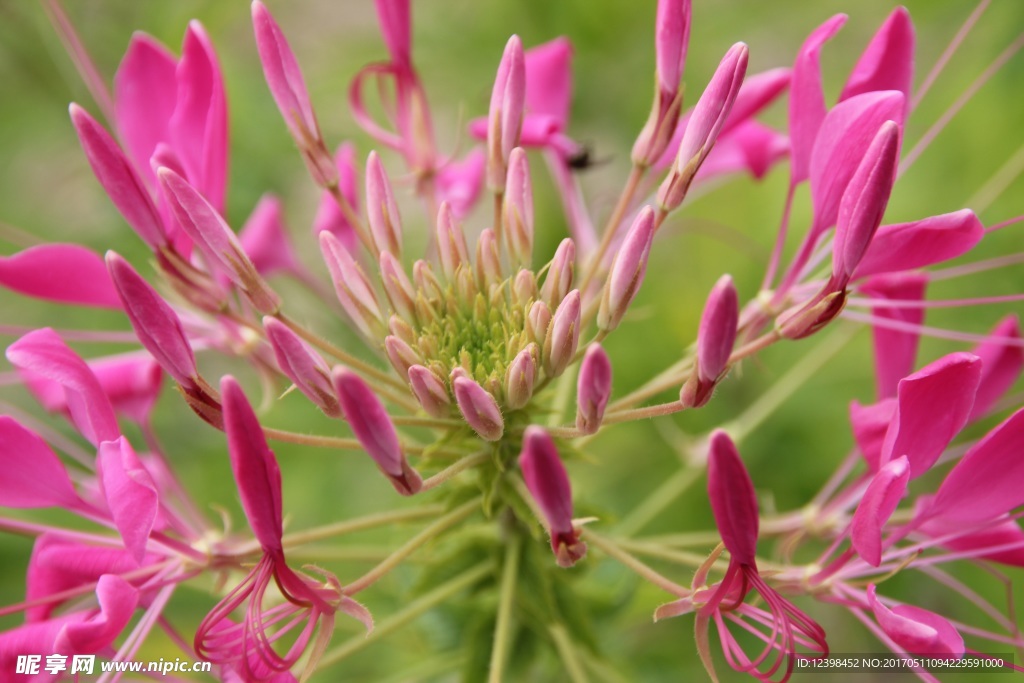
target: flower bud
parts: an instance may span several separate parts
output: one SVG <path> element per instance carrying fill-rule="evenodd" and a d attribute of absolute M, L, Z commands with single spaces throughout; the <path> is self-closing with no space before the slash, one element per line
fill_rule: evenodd
<path fill-rule="evenodd" d="M 331 232 L 321 232 L 319 238 L 320 244 L 324 259 L 329 270 L 339 302 L 356 325 L 367 337 L 377 338 L 383 326 L 383 318 L 373 290 L 361 268 L 350 253 Z"/>
<path fill-rule="evenodd" d="M 415 304 L 416 292 L 412 284 L 398 260 L 392 253 L 385 250 L 380 252 L 379 263 L 380 274 L 385 293 L 394 311 L 400 316 L 410 321 L 415 321 Z"/>
<path fill-rule="evenodd" d="M 398 256 L 401 256 L 401 220 L 390 181 L 376 152 L 369 153 L 366 169 L 366 205 L 367 217 L 374 246 L 379 251 L 389 251 Z"/>
<path fill-rule="evenodd" d="M 534 220 L 533 197 L 526 152 L 521 147 L 516 147 L 511 152 L 504 196 L 503 217 L 506 241 L 511 259 L 513 264 L 528 267 L 532 259 L 534 231 Z"/>
<path fill-rule="evenodd" d="M 531 425 L 524 431 L 523 446 L 518 461 L 526 487 L 544 516 L 551 539 L 551 546 L 560 567 L 571 567 L 586 554 L 586 544 L 579 540 L 579 531 L 572 525 L 572 493 L 567 473 L 553 441 L 543 428 Z"/>
<path fill-rule="evenodd" d="M 393 424 L 381 402 L 361 378 L 347 368 L 335 367 L 333 374 L 333 380 L 344 416 L 356 437 L 399 493 L 408 496 L 419 491 L 423 483 L 418 473 L 408 465 Z"/>
<path fill-rule="evenodd" d="M 268 339 L 273 349 L 278 366 L 288 379 L 306 396 L 329 417 L 341 418 L 341 412 L 331 379 L 330 368 L 319 354 L 293 331 L 277 319 L 267 316 L 263 320 Z"/>
<path fill-rule="evenodd" d="M 428 414 L 434 417 L 440 418 L 448 415 L 451 402 L 448 391 L 443 381 L 433 372 L 423 365 L 411 365 L 408 370 L 407 375 L 412 391 L 421 405 Z"/>
<path fill-rule="evenodd" d="M 540 293 L 543 300 L 551 307 L 555 307 L 569 292 L 573 283 L 575 259 L 575 244 L 571 238 L 565 238 L 559 245 L 551 262 Z"/>
<path fill-rule="evenodd" d="M 613 330 L 619 325 L 629 306 L 638 292 L 644 277 L 655 230 L 654 213 L 650 206 L 645 206 L 634 221 L 615 257 L 605 284 L 597 319 L 598 327 L 606 332 Z"/>
<path fill-rule="evenodd" d="M 553 317 L 544 342 L 544 367 L 546 374 L 550 377 L 556 377 L 561 374 L 573 360 L 578 346 L 581 318 L 581 298 L 578 290 L 572 290 L 561 302 Z"/>
<path fill-rule="evenodd" d="M 530 340 L 539 344 L 543 344 L 546 338 L 551 319 L 551 313 L 549 307 L 542 301 L 536 301 L 531 307 L 528 313 L 526 327 L 527 336 Z"/>
<path fill-rule="evenodd" d="M 465 237 L 448 202 L 442 202 L 439 208 L 436 225 L 436 238 L 440 263 L 443 272 L 448 280 L 453 280 L 457 269 L 462 265 L 468 265 L 470 261 Z"/>
<path fill-rule="evenodd" d="M 504 189 L 507 165 L 512 149 L 518 145 L 522 124 L 525 101 L 525 65 L 522 44 L 519 36 L 513 35 L 506 45 L 498 70 L 490 101 L 487 138 L 487 174 L 488 184 L 492 191 L 500 193 Z"/>
<path fill-rule="evenodd" d="M 531 270 L 521 269 L 516 275 L 512 283 L 512 292 L 513 302 L 519 306 L 524 306 L 530 302 L 536 300 L 538 295 L 536 276 Z"/>
<path fill-rule="evenodd" d="M 655 37 L 656 71 L 659 89 L 673 98 L 678 89 L 685 64 L 691 21 L 691 0 L 659 0 L 657 8 Z"/>
<path fill-rule="evenodd" d="M 452 373 L 452 387 L 459 410 L 470 427 L 482 438 L 488 441 L 496 441 L 500 439 L 504 431 L 504 421 L 499 407 L 494 397 L 468 375 L 461 367 L 457 367 Z"/>
<path fill-rule="evenodd" d="M 385 338 L 384 344 L 386 355 L 398 374 L 403 377 L 407 376 L 410 367 L 421 362 L 422 360 L 409 344 L 396 336 L 390 335 Z"/>
<path fill-rule="evenodd" d="M 516 410 L 526 405 L 532 396 L 536 374 L 537 359 L 539 355 L 539 350 L 536 344 L 531 343 L 519 352 L 515 357 L 506 372 L 505 381 L 506 406 L 512 410 Z"/>
<path fill-rule="evenodd" d="M 789 339 L 801 339 L 816 333 L 840 314 L 845 306 L 846 302 L 846 291 L 834 291 L 823 296 L 816 297 L 806 304 L 798 304 L 780 314 L 776 319 L 776 328 L 783 337 Z"/>
<path fill-rule="evenodd" d="M 480 234 L 477 245 L 476 264 L 478 284 L 483 292 L 488 292 L 491 285 L 498 285 L 503 279 L 498 242 L 493 229 L 485 229 Z"/>
<path fill-rule="evenodd" d="M 600 426 L 612 390 L 612 368 L 607 354 L 599 344 L 594 343 L 590 345 L 583 357 L 577 382 L 577 403 L 576 428 L 583 434 L 595 434 Z"/>

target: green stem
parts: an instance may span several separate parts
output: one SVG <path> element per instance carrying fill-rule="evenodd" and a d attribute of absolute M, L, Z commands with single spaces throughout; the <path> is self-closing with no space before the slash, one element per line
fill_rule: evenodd
<path fill-rule="evenodd" d="M 618 542 L 621 548 L 635 553 L 662 560 L 695 568 L 700 566 L 707 560 L 707 556 L 696 553 L 667 549 L 656 544 L 652 543 L 620 539 Z M 720 542 L 717 536 L 712 543 Z"/>
<path fill-rule="evenodd" d="M 319 527 L 302 532 L 285 535 L 283 541 L 285 549 L 329 538 L 345 535 L 381 526 L 385 526 L 435 516 L 443 512 L 444 508 L 440 503 L 416 508 L 378 513 Z"/>
<path fill-rule="evenodd" d="M 624 519 L 618 526 L 617 530 L 620 535 L 631 536 L 637 533 L 651 521 L 665 508 L 677 500 L 682 493 L 693 484 L 703 471 L 703 467 L 691 465 L 679 470 L 666 480 Z"/>
<path fill-rule="evenodd" d="M 562 623 L 555 623 L 548 628 L 570 680 L 574 683 L 588 683 L 588 679 L 574 645 Z"/>
<path fill-rule="evenodd" d="M 422 490 L 428 490 L 439 486 L 460 473 L 477 465 L 486 462 L 491 456 L 490 451 L 482 451 L 467 456 L 461 459 L 434 475 L 423 481 Z"/>
<path fill-rule="evenodd" d="M 501 683 L 503 676 L 509 648 L 514 634 L 512 623 L 512 614 L 513 602 L 517 580 L 521 546 L 521 540 L 516 536 L 507 547 L 502 575 L 494 636 L 494 643 L 491 655 L 488 682 L 493 683 Z"/>
<path fill-rule="evenodd" d="M 612 558 L 616 560 L 641 577 L 669 593 L 679 596 L 689 596 L 690 590 L 672 581 L 653 569 L 622 548 L 615 541 L 596 534 L 588 530 L 585 534 L 586 540 Z"/>
<path fill-rule="evenodd" d="M 360 635 L 349 639 L 337 648 L 325 654 L 318 663 L 321 667 L 335 663 L 404 626 L 435 606 L 443 603 L 469 587 L 488 574 L 491 570 L 490 562 L 483 562 L 441 585 L 410 603 L 404 608 L 377 624 L 372 632 L 365 637 Z"/>
<path fill-rule="evenodd" d="M 585 294 L 592 280 L 601 272 L 603 259 L 619 226 L 623 219 L 647 168 L 634 164 L 622 192 L 604 229 L 601 241 L 597 249 L 591 258 L 589 268 L 579 288 L 580 294 Z M 588 324 L 589 320 L 583 322 L 583 328 Z"/>
<path fill-rule="evenodd" d="M 400 547 L 386 559 L 361 577 L 345 587 L 345 594 L 353 595 L 367 588 L 396 567 L 406 558 L 414 552 L 421 546 L 446 531 L 466 518 L 480 506 L 481 498 L 477 497 L 467 502 L 438 519 Z"/>

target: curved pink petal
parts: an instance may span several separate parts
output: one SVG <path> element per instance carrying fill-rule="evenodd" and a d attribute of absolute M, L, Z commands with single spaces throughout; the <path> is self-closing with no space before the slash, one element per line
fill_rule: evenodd
<path fill-rule="evenodd" d="M 973 405 L 982 370 L 982 363 L 977 357 L 967 353 L 957 352 L 943 357 L 899 382 L 897 393 L 897 407 L 883 444 L 880 465 L 905 455 L 909 458 L 912 477 L 920 476 L 934 464 L 951 440 L 965 425 Z"/>
<path fill-rule="evenodd" d="M 267 193 L 259 201 L 239 233 L 239 240 L 244 250 L 259 273 L 265 276 L 278 272 L 301 273 L 302 269 L 290 240 L 283 218 L 280 199 Z"/>
<path fill-rule="evenodd" d="M 159 508 L 159 496 L 155 482 L 125 438 L 121 437 L 115 441 L 106 441 L 100 444 L 97 460 L 97 468 L 103 494 L 116 526 L 123 539 L 125 548 L 140 565 L 146 553 L 146 544 L 155 522 Z"/>
<path fill-rule="evenodd" d="M 780 133 L 756 121 L 751 120 L 743 123 L 720 135 L 695 177 L 695 182 L 701 182 L 726 174 L 747 172 L 756 179 L 762 179 L 770 169 L 789 154 L 790 146 L 789 139 Z"/>
<path fill-rule="evenodd" d="M 525 105 L 527 114 L 540 114 L 549 115 L 563 130 L 567 123 L 571 101 L 572 83 L 571 65 L 573 53 L 572 43 L 565 37 L 558 38 L 526 50 L 524 54 L 524 65 L 526 77 Z"/>
<path fill-rule="evenodd" d="M 476 147 L 466 154 L 461 160 L 449 162 L 439 170 L 435 179 L 435 186 L 438 203 L 447 202 L 456 218 L 462 218 L 469 214 L 479 197 L 483 186 L 486 161 L 486 156 L 482 148 Z M 524 132 L 526 126 L 524 121 Z"/>
<path fill-rule="evenodd" d="M 175 111 L 169 123 L 170 139 L 190 181 L 214 207 L 223 212 L 228 158 L 227 106 L 221 70 L 213 46 L 200 23 L 193 20 L 189 25 L 185 35 L 181 59 L 177 67 L 176 76 L 178 94 Z"/>
<path fill-rule="evenodd" d="M 969 419 L 971 421 L 981 418 L 992 408 L 995 403 L 1016 381 L 1024 367 L 1024 350 L 1017 344 L 1022 340 L 1017 315 L 1011 314 L 1002 319 L 983 342 L 971 351 L 982 360 L 982 373 L 972 412 Z"/>
<path fill-rule="evenodd" d="M 1024 409 L 1020 409 L 991 431 L 968 451 L 949 473 L 937 491 L 932 506 L 936 516 L 965 523 L 980 522 L 997 517 L 1024 503 L 1024 456 Z"/>
<path fill-rule="evenodd" d="M 984 236 L 984 227 L 972 211 L 965 209 L 951 213 L 935 216 L 912 222 L 880 226 L 854 275 L 857 279 L 876 274 L 920 268 L 957 257 L 970 251 Z"/>
<path fill-rule="evenodd" d="M 59 633 L 54 643 L 53 651 L 63 653 L 97 653 L 109 647 L 128 624 L 138 603 L 138 591 L 121 577 L 107 574 L 99 578 L 96 589 L 96 595 L 100 610 L 84 619 L 69 623 Z"/>
<path fill-rule="evenodd" d="M 939 656 L 948 656 L 959 659 L 965 652 L 963 639 L 951 623 L 935 613 L 910 605 L 898 605 L 890 609 L 877 600 L 874 584 L 868 586 L 867 593 L 868 603 L 880 627 L 892 641 L 906 652 L 912 654 Z"/>
<path fill-rule="evenodd" d="M 836 223 L 843 194 L 874 139 L 885 122 L 902 120 L 905 103 L 903 95 L 896 91 L 882 91 L 863 94 L 840 103 L 825 116 L 818 131 L 811 153 L 809 173 L 814 216 L 811 232 L 811 239 Z M 796 152 L 796 138 L 792 152 Z"/>
<path fill-rule="evenodd" d="M 889 16 L 869 43 L 853 70 L 840 96 L 840 101 L 868 92 L 887 90 L 896 90 L 901 91 L 908 102 L 913 79 L 915 38 L 913 25 L 908 11 L 903 7 L 897 7 Z"/>
<path fill-rule="evenodd" d="M 409 0 L 374 0 L 382 35 L 393 65 L 403 69 L 411 69 L 411 17 Z"/>
<path fill-rule="evenodd" d="M 45 244 L 32 247 L 11 255 L 0 258 L 0 285 L 29 296 L 64 303 L 115 309 L 121 309 L 121 303 L 112 285 L 101 257 L 87 248 L 73 244 Z"/>
<path fill-rule="evenodd" d="M 1017 521 L 1006 516 L 1002 521 L 963 533 L 964 525 L 958 521 L 943 518 L 930 520 L 919 527 L 920 531 L 934 538 L 952 537 L 942 541 L 943 547 L 962 553 L 969 553 L 978 559 L 986 560 L 1018 567 L 1024 567 L 1024 530 Z M 987 551 L 996 548 L 1003 549 Z"/>
<path fill-rule="evenodd" d="M 10 416 L 0 416 L 0 464 L 4 473 L 0 478 L 0 506 L 17 508 L 61 507 L 71 509 L 76 507 L 80 501 L 66 470 L 56 455 L 41 437 L 21 425 Z"/>
<path fill-rule="evenodd" d="M 330 232 L 351 252 L 357 251 L 358 239 L 355 230 L 338 206 L 338 202 L 330 192 L 325 190 L 321 195 L 320 203 L 312 225 L 314 236 L 324 231 Z M 358 212 L 359 198 L 354 144 L 345 141 L 337 150 L 334 158 L 338 173 L 338 183 L 339 189 L 351 208 Z"/>
<path fill-rule="evenodd" d="M 872 329 L 875 369 L 878 398 L 882 399 L 896 396 L 898 382 L 913 371 L 920 337 L 920 333 L 891 329 L 883 325 L 874 325 Z M 860 292 L 884 304 L 884 300 L 907 301 L 923 301 L 928 280 L 926 274 L 915 272 L 895 272 L 869 278 L 857 288 Z M 924 322 L 925 307 L 898 308 L 881 305 L 872 308 L 872 314 L 877 318 L 913 325 L 920 325 Z"/>
<path fill-rule="evenodd" d="M 98 380 L 86 364 L 52 329 L 44 328 L 25 335 L 7 349 L 7 359 L 18 368 L 58 383 L 63 387 L 72 421 L 83 436 L 95 446 L 104 441 L 118 440 L 121 433 L 111 405 Z"/>
<path fill-rule="evenodd" d="M 847 18 L 846 14 L 837 14 L 815 29 L 807 38 L 797 54 L 791 77 L 789 111 L 789 130 L 792 143 L 792 159 L 791 182 L 795 184 L 804 181 L 809 175 L 810 161 L 818 132 L 826 115 L 820 65 L 820 51 L 825 42 L 832 38 L 844 24 Z"/>
<path fill-rule="evenodd" d="M 224 376 L 221 381 L 221 391 L 223 399 L 224 427 L 232 469 L 245 514 L 256 537 L 265 550 L 281 552 L 282 514 L 281 474 L 276 458 L 268 445 L 257 417 L 237 381 L 232 376 Z"/>
<path fill-rule="evenodd" d="M 870 472 L 876 472 L 883 463 L 881 459 L 882 448 L 885 440 L 885 436 L 896 410 L 896 397 L 892 396 L 881 400 L 875 404 L 864 406 L 855 401 L 851 402 L 849 409 L 851 425 L 854 437 Z"/>
<path fill-rule="evenodd" d="M 852 545 L 861 558 L 876 568 L 881 563 L 881 539 L 884 527 L 905 494 L 910 477 L 909 461 L 906 456 L 901 456 L 882 467 L 873 477 L 854 514 L 852 521 L 850 535 Z"/>
<path fill-rule="evenodd" d="M 708 462 L 708 493 L 715 521 L 723 542 L 730 553 L 734 561 L 742 565 L 755 566 L 756 546 L 759 528 L 759 514 L 757 500 L 752 481 L 733 442 L 723 430 L 715 430 L 710 439 Z"/>

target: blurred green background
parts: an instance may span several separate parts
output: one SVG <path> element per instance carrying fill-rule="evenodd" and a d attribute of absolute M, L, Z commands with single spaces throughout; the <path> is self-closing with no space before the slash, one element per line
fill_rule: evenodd
<path fill-rule="evenodd" d="M 608 214 L 628 171 L 630 145 L 648 112 L 653 75 L 654 2 L 417 0 L 414 4 L 414 58 L 428 91 L 441 149 L 468 144 L 458 126 L 484 113 L 497 61 L 509 33 L 520 33 L 527 47 L 567 34 L 575 46 L 571 136 L 590 145 L 603 164 L 584 173 L 584 190 L 598 222 Z M 79 241 L 101 252 L 113 247 L 140 266 L 149 256 L 96 184 L 67 119 L 70 100 L 98 112 L 36 2 L 0 2 L 0 234 L 6 254 L 25 246 L 22 231 L 45 241 Z M 228 220 L 238 227 L 263 192 L 282 195 L 293 236 L 311 269 L 324 273 L 309 228 L 319 199 L 262 79 L 245 2 L 154 2 L 77 0 L 66 4 L 69 15 L 104 76 L 112 77 L 133 30 L 148 31 L 177 52 L 188 19 L 200 19 L 218 48 L 230 104 L 231 157 Z M 743 301 L 755 296 L 780 217 L 787 179 L 784 164 L 760 184 L 741 178 L 703 192 L 667 223 L 633 312 L 606 345 L 614 363 L 617 395 L 671 364 L 692 341 L 706 292 L 724 271 L 733 274 Z M 721 387 L 712 403 L 700 412 L 609 429 L 590 444 L 591 460 L 573 463 L 571 473 L 582 513 L 597 515 L 606 530 L 636 507 L 681 464 L 680 444 L 742 414 L 795 365 L 826 341 L 822 337 L 779 345 L 747 363 Z M 809 500 L 853 444 L 846 417 L 849 400 L 871 401 L 874 395 L 868 334 L 863 328 L 740 446 L 766 509 L 792 510 Z M 741 39 L 751 47 L 750 73 L 790 64 L 806 33 L 837 11 L 852 14 L 845 28 L 823 51 L 827 101 L 833 102 L 860 51 L 894 5 L 884 1 L 696 0 L 686 73 L 688 103 L 692 104 L 728 46 Z M 897 185 L 886 222 L 898 222 L 964 208 L 1024 143 L 1024 59 L 1017 56 L 976 95 Z M 303 67 L 328 145 L 355 139 L 361 160 L 372 147 L 347 111 L 347 84 L 362 65 L 385 57 L 371 2 L 270 2 Z M 610 564 L 593 562 L 582 585 L 605 610 L 593 624 L 599 649 L 629 681 L 681 681 L 704 676 L 692 646 L 692 616 L 651 625 L 650 613 L 669 596 L 636 582 Z M 403 505 L 365 457 L 279 445 L 288 526 L 298 529 Z M 174 392 L 164 391 L 156 428 L 198 502 L 226 507 L 238 526 L 243 524 L 221 436 L 193 418 Z M 375 681 L 449 680 L 426 673 L 434 652 L 459 652 L 458 612 L 440 610 L 313 679 Z M 908 123 L 907 150 L 1024 28 L 1024 3 L 996 0 Z M 919 84 L 973 8 L 973 3 L 920 0 L 907 3 L 919 36 L 915 82 Z M 79 311 L 5 295 L 3 324 L 71 328 L 126 329 L 119 315 Z M 709 529 L 711 522 L 702 478 L 645 530 L 651 533 Z M 1018 267 L 936 284 L 931 298 L 1019 293 L 1024 279 Z M 863 628 L 840 609 L 814 604 L 808 610 L 825 626 L 836 651 L 884 651 Z M 550 254 L 566 229 L 541 160 L 532 160 L 538 197 L 538 254 Z M 295 392 L 268 410 L 265 424 L 297 431 L 338 432 Z M 893 583 L 896 596 L 942 613 L 964 608 L 944 590 L 912 573 Z M 1002 307 L 930 311 L 927 324 L 983 334 L 1008 310 Z M 20 599 L 30 541 L 4 538 L 0 582 L 5 603 Z M 304 302 L 305 291 L 290 282 L 279 282 L 289 308 L 337 341 L 354 340 L 330 312 Z M 409 600 L 411 572 L 399 572 L 362 596 L 380 620 Z M 214 603 L 206 592 L 183 588 L 167 612 L 186 634 Z M 980 214 L 988 225 L 1021 214 L 1023 181 L 1013 180 Z M 968 260 L 1020 251 L 1019 229 L 1013 227 L 986 240 Z M 398 527 L 355 539 L 354 544 L 395 546 L 412 532 Z M 965 345 L 925 339 L 918 365 Z M 806 190 L 798 195 L 792 226 L 800 232 L 810 216 Z M 324 561 L 345 582 L 371 565 Z M 424 229 L 425 223 L 406 192 L 406 233 Z M 565 680 L 550 661 L 523 680 Z M 0 399 L 34 410 L 21 389 L 7 385 Z M 211 375 L 243 369 L 211 357 L 200 359 Z M 658 565 L 678 582 L 689 584 L 689 569 Z M 979 590 L 999 601 L 1002 587 L 983 577 Z M 358 633 L 341 618 L 334 644 Z M 765 119 L 781 126 L 785 120 L 785 99 Z M 157 640 L 146 653 L 174 657 L 171 647 Z M 485 215 L 467 221 L 471 231 L 487 225 Z M 962 618 L 980 625 L 977 612 L 966 609 Z M 86 356 L 113 349 L 79 346 Z M 723 680 L 740 679 L 721 664 Z M 395 156 L 384 157 L 389 168 L 400 168 Z"/>

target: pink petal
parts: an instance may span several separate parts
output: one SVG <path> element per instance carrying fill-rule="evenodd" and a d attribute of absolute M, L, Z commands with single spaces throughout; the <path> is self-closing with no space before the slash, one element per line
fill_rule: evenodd
<path fill-rule="evenodd" d="M 324 191 L 321 195 L 320 203 L 312 227 L 315 236 L 324 231 L 330 231 L 351 253 L 357 250 L 358 239 L 353 227 L 344 216 L 336 200 L 329 191 Z M 354 211 L 358 211 L 359 206 L 357 180 L 358 172 L 355 165 L 355 146 L 347 141 L 338 147 L 334 157 L 339 177 L 338 183 L 340 191 Z"/>
<path fill-rule="evenodd" d="M 82 359 L 66 345 L 52 329 L 46 328 L 26 334 L 7 349 L 7 358 L 14 366 L 58 383 L 63 387 L 69 412 L 76 427 L 84 437 L 96 446 L 105 441 L 117 440 L 121 433 L 110 402 L 95 376 Z"/>
<path fill-rule="evenodd" d="M 848 17 L 844 14 L 838 14 L 829 19 L 810 34 L 798 52 L 792 72 L 790 91 L 789 116 L 789 129 L 792 142 L 792 184 L 798 183 L 808 178 L 812 153 L 819 130 L 826 115 L 820 65 L 820 50 L 824 43 L 833 37 L 843 25 Z"/>
<path fill-rule="evenodd" d="M 965 651 L 963 639 L 951 623 L 933 612 L 909 605 L 898 605 L 890 610 L 876 598 L 875 585 L 868 585 L 867 594 L 868 603 L 879 625 L 890 639 L 907 653 L 925 655 L 940 656 L 944 655 L 959 659 L 964 655 Z"/>
<path fill-rule="evenodd" d="M 863 278 L 875 274 L 920 268 L 954 258 L 968 252 L 980 241 L 984 234 L 984 227 L 972 211 L 965 209 L 956 212 L 935 216 L 912 222 L 880 226 L 855 273 L 855 278 Z"/>
<path fill-rule="evenodd" d="M 914 30 L 908 11 L 903 7 L 896 7 L 872 39 L 854 68 L 839 98 L 842 101 L 867 92 L 889 90 L 901 91 L 908 102 L 913 79 L 914 53 L 915 43 Z"/>
<path fill-rule="evenodd" d="M 456 218 L 462 218 L 469 214 L 476 202 L 483 187 L 486 158 L 484 151 L 478 147 L 471 150 L 462 160 L 449 162 L 439 170 L 435 179 L 435 185 L 438 202 L 447 202 Z"/>
<path fill-rule="evenodd" d="M 239 232 L 239 242 L 259 273 L 265 276 L 281 271 L 295 274 L 303 272 L 295 253 L 283 220 L 281 203 L 277 197 L 267 194 L 262 197 Z"/>
<path fill-rule="evenodd" d="M 498 441 L 504 432 L 504 420 L 500 408 L 493 396 L 489 393 L 478 383 L 467 376 L 456 374 L 452 380 L 452 389 L 458 408 L 469 426 L 482 438 L 488 441 Z"/>
<path fill-rule="evenodd" d="M 64 303 L 115 309 L 120 309 L 121 305 L 101 258 L 89 249 L 75 244 L 47 244 L 32 247 L 6 257 L 0 257 L 0 285 L 29 296 Z"/>
<path fill-rule="evenodd" d="M 409 0 L 374 0 L 382 35 L 390 56 L 392 64 L 402 69 L 411 68 L 411 25 Z"/>
<path fill-rule="evenodd" d="M 738 297 L 732 279 L 729 275 L 723 275 L 716 283 L 709 294 L 699 325 L 697 339 L 697 367 L 701 381 L 715 382 L 725 369 L 733 349 L 736 337 L 739 311 Z"/>
<path fill-rule="evenodd" d="M 655 37 L 656 57 L 656 71 L 659 87 L 662 92 L 673 96 L 677 92 L 685 65 L 691 22 L 691 0 L 659 0 L 657 8 Z"/>
<path fill-rule="evenodd" d="M 733 442 L 723 430 L 714 430 L 710 439 L 708 462 L 708 493 L 715 521 L 723 542 L 734 560 L 742 565 L 754 566 L 759 525 L 759 516 L 757 500 L 752 481 Z"/>
<path fill-rule="evenodd" d="M 567 123 L 571 101 L 572 81 L 571 65 L 573 50 L 571 43 L 568 38 L 560 37 L 525 51 L 524 60 L 526 79 L 525 105 L 527 114 L 539 114 L 548 115 L 563 131 Z"/>
<path fill-rule="evenodd" d="M 169 123 L 177 102 L 178 88 L 176 77 L 177 59 L 157 40 L 143 33 L 135 33 L 114 77 L 115 115 L 117 130 L 138 170 L 153 184 L 156 179 L 149 162 L 159 143 L 170 141 Z"/>
<path fill-rule="evenodd" d="M 932 466 L 952 439 L 964 426 L 971 411 L 981 374 L 981 361 L 971 354 L 960 352 L 947 355 L 900 381 L 897 391 L 897 409 L 885 437 L 880 461 L 883 465 L 904 455 L 908 457 L 913 479 L 921 475 Z"/>
<path fill-rule="evenodd" d="M 881 324 L 872 327 L 876 379 L 879 400 L 896 396 L 898 382 L 913 371 L 920 337 L 919 333 L 890 329 Z M 922 301 L 929 278 L 922 273 L 908 272 L 898 272 L 871 277 L 858 287 L 860 292 L 874 299 L 908 301 Z M 914 325 L 922 325 L 926 308 L 895 308 L 882 305 L 873 308 L 872 313 L 876 318 Z"/>
<path fill-rule="evenodd" d="M 100 444 L 97 468 L 103 494 L 125 546 L 137 563 L 142 563 L 146 551 L 146 544 L 155 522 L 159 508 L 159 497 L 155 482 L 125 438 L 121 437 L 115 441 L 107 441 Z"/>
<path fill-rule="evenodd" d="M 857 168 L 885 121 L 901 121 L 905 104 L 902 93 L 894 91 L 883 91 L 860 95 L 840 103 L 827 114 L 821 124 L 811 153 L 810 166 L 811 193 L 814 207 L 814 220 L 811 232 L 811 239 L 836 223 L 842 197 Z M 794 155 L 796 142 L 794 137 Z"/>
<path fill-rule="evenodd" d="M 278 367 L 295 385 L 300 391 L 329 416 L 338 417 L 341 413 L 331 380 L 330 368 L 320 355 L 314 349 L 283 323 L 276 319 L 268 316 L 263 319 L 268 339 L 273 348 Z"/>
<path fill-rule="evenodd" d="M 1024 367 L 1024 349 L 1013 343 L 1021 340 L 1018 317 L 1011 314 L 1002 319 L 984 341 L 971 351 L 982 360 L 982 374 L 973 409 L 969 420 L 974 421 L 984 416 L 1001 396 L 1014 384 Z"/>
<path fill-rule="evenodd" d="M 0 505 L 16 508 L 61 507 L 74 510 L 81 502 L 64 467 L 56 455 L 41 437 L 30 431 L 8 416 L 0 416 L 0 464 L 4 473 L 0 480 Z"/>
<path fill-rule="evenodd" d="M 999 516 L 1024 503 L 1024 456 L 1024 409 L 1020 409 L 991 431 L 968 451 L 950 472 L 937 491 L 933 505 L 936 516 L 965 523 L 980 522 Z"/>
<path fill-rule="evenodd" d="M 257 539 L 266 551 L 281 551 L 282 521 L 281 473 L 273 452 L 269 449 L 260 423 L 237 381 L 230 376 L 224 376 L 221 382 L 221 391 L 223 398 L 224 425 L 232 469 L 245 514 Z"/>
<path fill-rule="evenodd" d="M 787 68 L 775 68 L 762 72 L 747 76 L 740 87 L 728 118 L 723 126 L 722 135 L 738 126 L 747 122 L 776 100 L 791 84 L 792 70 Z"/>
<path fill-rule="evenodd" d="M 545 516 L 551 535 L 573 532 L 572 519 L 572 497 L 569 479 L 554 442 L 544 429 L 534 425 L 527 428 L 524 433 L 522 451 L 517 459 L 527 488 Z"/>
<path fill-rule="evenodd" d="M 850 534 L 852 546 L 863 559 L 876 568 L 881 562 L 881 539 L 884 527 L 905 494 L 910 477 L 909 461 L 906 456 L 901 456 L 885 465 L 876 473 L 864 494 L 853 517 Z"/>
<path fill-rule="evenodd" d="M 138 591 L 122 578 L 115 575 L 103 575 L 99 580 L 95 591 L 100 611 L 83 620 L 69 623 L 59 633 L 54 643 L 53 651 L 63 653 L 97 653 L 111 646 L 115 639 L 130 622 L 138 602 Z"/>
<path fill-rule="evenodd" d="M 1024 531 L 1017 521 L 1006 516 L 1002 521 L 982 528 L 948 538 L 942 542 L 943 547 L 958 552 L 969 553 L 976 558 L 1024 568 Z M 963 531 L 964 525 L 956 520 L 941 518 L 932 520 L 918 527 L 920 531 L 934 538 L 947 537 Z M 991 552 L 984 552 L 987 548 L 1005 548 Z"/>
<path fill-rule="evenodd" d="M 695 182 L 700 182 L 731 173 L 747 172 L 756 179 L 761 179 L 778 162 L 787 156 L 790 148 L 787 137 L 756 121 L 747 121 L 720 135 L 717 141 L 696 175 Z"/>
<path fill-rule="evenodd" d="M 876 473 L 882 464 L 881 459 L 882 448 L 885 440 L 885 436 L 896 410 L 896 397 L 881 399 L 877 404 L 863 406 L 855 401 L 851 402 L 849 410 L 852 430 L 859 449 L 870 471 Z"/>
<path fill-rule="evenodd" d="M 228 155 L 227 124 L 227 107 L 222 75 L 215 51 L 202 26 L 196 21 L 191 21 L 186 32 L 181 57 L 176 74 L 178 93 L 176 108 L 170 122 L 171 140 L 190 181 L 216 209 L 223 212 Z"/>

